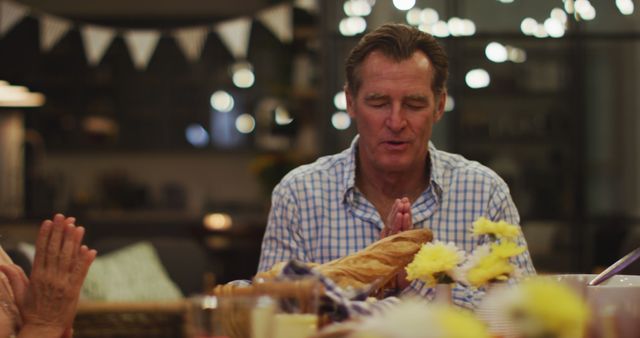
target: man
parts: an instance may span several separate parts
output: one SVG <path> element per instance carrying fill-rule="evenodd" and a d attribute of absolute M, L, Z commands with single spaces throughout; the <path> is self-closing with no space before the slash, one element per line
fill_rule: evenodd
<path fill-rule="evenodd" d="M 350 148 L 338 154 L 323 157 L 311 164 L 302 166 L 289 173 L 273 191 L 272 206 L 262 246 L 259 271 L 267 270 L 275 263 L 292 259 L 308 262 L 324 263 L 362 249 L 378 239 L 411 228 L 430 228 L 436 239 L 454 243 L 469 253 L 481 242 L 472 236 L 470 226 L 479 216 L 519 225 L 519 215 L 503 180 L 490 169 L 460 156 L 437 150 L 430 142 L 433 127 L 443 116 L 447 93 L 448 59 L 443 49 L 432 36 L 410 27 L 397 24 L 387 24 L 364 36 L 346 59 L 346 89 L 348 114 L 356 121 L 359 136 L 354 139 Z M 478 292 L 458 285 L 453 291 L 454 303 L 471 308 L 478 299 Z M 536 273 L 526 252 L 513 260 L 526 275 Z M 425 296 L 433 291 L 420 282 L 414 280 L 402 293 L 415 292 Z M 524 238 L 519 237 L 519 245 L 526 245 Z M 398 282 L 406 281 L 400 276 Z"/>

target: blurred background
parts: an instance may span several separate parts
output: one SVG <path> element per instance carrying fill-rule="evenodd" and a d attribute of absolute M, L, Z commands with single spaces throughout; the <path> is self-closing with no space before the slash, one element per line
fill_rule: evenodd
<path fill-rule="evenodd" d="M 361 35 L 386 22 L 402 22 L 432 33 L 441 40 L 451 60 L 447 114 L 435 129 L 433 141 L 441 149 L 456 152 L 491 167 L 507 181 L 519 211 L 536 267 L 542 272 L 594 272 L 640 245 L 640 120 L 639 116 L 640 18 L 632 0 L 600 1 L 574 0 L 348 0 L 314 1 L 238 0 L 234 1 L 0 0 L 0 131 L 0 230 L 3 247 L 31 240 L 40 221 L 58 211 L 75 216 L 88 230 L 88 243 L 105 252 L 145 239 L 153 242 L 170 274 L 186 294 L 202 287 L 192 280 L 203 273 L 219 282 L 250 277 L 255 271 L 272 188 L 291 167 L 346 148 L 357 131 L 345 113 L 343 60 Z"/>

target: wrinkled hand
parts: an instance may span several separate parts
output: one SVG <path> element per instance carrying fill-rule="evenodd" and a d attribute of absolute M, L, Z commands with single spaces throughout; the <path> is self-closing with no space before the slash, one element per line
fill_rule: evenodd
<path fill-rule="evenodd" d="M 92 250 L 81 244 L 84 233 L 84 227 L 76 227 L 74 217 L 66 218 L 60 214 L 56 214 L 53 221 L 49 220 L 43 221 L 36 243 L 36 253 L 30 278 L 29 280 L 21 269 L 1 267 L 2 271 L 9 277 L 24 324 L 21 336 L 24 330 L 30 332 L 32 336 L 60 337 L 64 334 L 69 335 L 75 315 L 81 288 L 89 268 L 96 255 L 96 251 Z"/>
<path fill-rule="evenodd" d="M 411 205 L 409 200 L 406 196 L 400 199 L 396 199 L 387 218 L 387 221 L 380 235 L 380 239 L 387 237 L 412 228 Z M 407 280 L 407 275 L 405 270 L 402 268 L 395 278 L 395 288 L 401 290 L 405 288 L 410 284 Z"/>
<path fill-rule="evenodd" d="M 10 282 L 4 273 L 0 273 L 0 337 L 10 337 L 11 335 L 16 333 L 21 325 L 21 320 L 19 311 L 17 307 L 13 291 Z M 7 264 L 4 261 L 3 264 Z"/>

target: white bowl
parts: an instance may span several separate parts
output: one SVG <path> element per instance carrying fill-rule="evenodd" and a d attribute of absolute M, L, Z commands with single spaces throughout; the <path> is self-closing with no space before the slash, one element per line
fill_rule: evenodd
<path fill-rule="evenodd" d="M 599 285 L 595 286 L 588 286 L 588 283 L 597 275 L 593 274 L 566 274 L 551 276 L 556 280 L 568 284 L 584 297 L 590 306 L 592 313 L 592 324 L 593 334 L 597 337 L 640 337 L 640 275 L 616 275 Z"/>

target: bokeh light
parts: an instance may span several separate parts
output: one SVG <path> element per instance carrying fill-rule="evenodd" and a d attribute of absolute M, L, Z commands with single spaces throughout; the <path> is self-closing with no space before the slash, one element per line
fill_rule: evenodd
<path fill-rule="evenodd" d="M 616 0 L 616 5 L 621 14 L 625 15 L 629 15 L 633 14 L 634 10 L 634 3 L 630 0 Z"/>
<path fill-rule="evenodd" d="M 532 18 L 528 17 L 522 20 L 520 27 L 523 34 L 530 36 L 534 35 L 538 25 L 537 21 Z"/>
<path fill-rule="evenodd" d="M 349 128 L 351 124 L 351 119 L 350 117 L 346 112 L 342 111 L 338 111 L 333 114 L 331 120 L 333 127 L 338 130 L 344 130 Z"/>
<path fill-rule="evenodd" d="M 234 99 L 230 94 L 225 91 L 220 90 L 215 92 L 211 95 L 210 102 L 212 108 L 218 111 L 223 112 L 227 112 L 231 111 L 234 107 Z"/>
<path fill-rule="evenodd" d="M 371 12 L 372 8 L 370 3 L 366 0 L 349 0 L 344 3 L 343 8 L 344 11 L 347 16 L 368 16 Z"/>
<path fill-rule="evenodd" d="M 344 91 L 339 91 L 341 92 L 336 93 L 333 100 L 334 105 L 337 109 L 342 110 L 346 110 L 347 108 L 347 104 L 346 95 Z"/>
<path fill-rule="evenodd" d="M 277 125 L 287 125 L 294 121 L 290 114 L 288 110 L 283 106 L 280 105 L 275 108 L 275 121 Z"/>
<path fill-rule="evenodd" d="M 231 216 L 225 213 L 211 213 L 204 216 L 203 223 L 204 227 L 209 230 L 220 231 L 228 230 L 233 224 Z"/>
<path fill-rule="evenodd" d="M 366 20 L 361 17 L 353 16 L 355 17 L 348 17 L 341 20 L 339 25 L 339 29 L 340 33 L 344 36 L 353 36 L 361 33 L 365 31 L 367 26 Z"/>
<path fill-rule="evenodd" d="M 414 7 L 416 2 L 415 0 L 393 0 L 393 5 L 399 10 L 408 10 Z"/>
<path fill-rule="evenodd" d="M 449 36 L 450 34 L 449 30 L 448 25 L 445 21 L 439 21 L 434 24 L 433 24 L 431 28 L 432 32 L 433 35 L 440 38 L 444 38 Z"/>
<path fill-rule="evenodd" d="M 483 69 L 480 68 L 471 70 L 466 74 L 465 79 L 466 84 L 471 88 L 476 89 L 483 88 L 487 87 L 490 83 L 490 76 L 488 72 Z"/>
<path fill-rule="evenodd" d="M 454 110 L 455 108 L 455 101 L 453 97 L 449 95 L 447 95 L 447 98 L 445 104 L 445 109 L 444 107 L 445 112 L 449 112 Z"/>
<path fill-rule="evenodd" d="M 491 42 L 486 46 L 485 50 L 485 54 L 488 59 L 493 62 L 497 63 L 501 63 L 507 61 L 508 57 L 507 49 L 501 44 L 497 42 Z"/>
<path fill-rule="evenodd" d="M 235 86 L 242 88 L 250 88 L 255 82 L 255 77 L 251 64 L 244 62 L 234 64 L 233 69 L 232 80 Z"/>
<path fill-rule="evenodd" d="M 200 148 L 204 147 L 209 144 L 209 134 L 203 126 L 199 124 L 190 124 L 185 131 L 185 135 L 188 142 L 195 147 Z"/>
<path fill-rule="evenodd" d="M 563 23 L 557 19 L 552 17 L 546 19 L 544 23 L 544 27 L 549 36 L 553 38 L 559 38 L 565 35 L 565 29 Z"/>
<path fill-rule="evenodd" d="M 236 129 L 241 133 L 246 134 L 252 133 L 255 128 L 255 119 L 249 114 L 243 113 L 245 114 L 241 114 L 236 118 L 235 125 Z"/>

